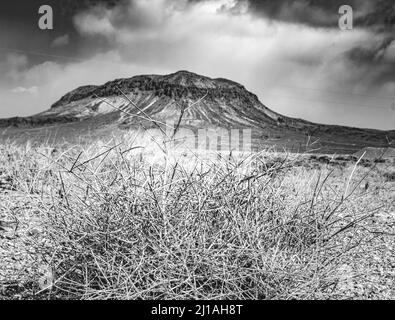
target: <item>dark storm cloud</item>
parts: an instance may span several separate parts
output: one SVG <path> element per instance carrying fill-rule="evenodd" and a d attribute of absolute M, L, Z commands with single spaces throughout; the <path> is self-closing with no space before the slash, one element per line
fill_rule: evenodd
<path fill-rule="evenodd" d="M 315 26 L 326 27 L 337 26 L 338 12 L 340 5 L 344 4 L 344 1 L 337 1 L 339 0 L 331 1 L 309 0 L 282 0 L 278 1 L 262 0 L 250 0 L 250 7 L 252 11 L 258 14 L 262 14 L 267 17 L 274 20 L 282 20 L 288 22 L 305 24 Z"/>
<path fill-rule="evenodd" d="M 394 0 L 379 0 L 375 1 L 367 0 L 274 0 L 237 0 L 235 5 L 231 8 L 227 8 L 229 12 L 237 12 L 237 5 L 247 3 L 251 12 L 257 15 L 262 15 L 270 19 L 319 27 L 338 28 L 339 10 L 340 6 L 346 4 L 351 6 L 354 10 L 355 26 L 369 28 L 383 32 L 393 30 L 395 25 L 395 4 Z M 61 13 L 66 15 L 75 14 L 88 8 L 99 5 L 110 7 L 120 6 L 125 7 L 132 5 L 129 0 L 52 0 L 54 6 L 59 8 Z M 145 23 L 144 17 L 135 17 L 132 21 L 137 27 L 141 24 Z M 211 0 L 186 0 L 186 3 L 208 2 Z"/>
<path fill-rule="evenodd" d="M 79 11 L 90 8 L 95 6 L 100 5 L 110 8 L 111 8 L 123 3 L 124 3 L 128 2 L 124 0 L 57 0 L 56 2 L 56 6 L 60 8 L 60 13 L 64 15 L 72 15 L 79 12 Z"/>
<path fill-rule="evenodd" d="M 3 2 L 0 12 L 0 61 L 6 59 L 9 54 L 26 54 L 29 56 L 28 65 L 32 66 L 49 60 L 66 63 L 74 61 L 78 61 L 98 52 L 108 50 L 109 45 L 96 39 L 84 39 L 75 28 L 73 22 L 73 17 L 80 12 L 99 5 L 105 8 L 112 8 L 123 3 L 127 3 L 127 0 L 15 0 Z M 42 31 L 38 27 L 38 21 L 39 17 L 38 10 L 43 4 L 50 5 L 53 10 L 53 15 L 54 29 Z M 64 44 L 59 46 L 59 43 Z"/>
<path fill-rule="evenodd" d="M 367 46 L 359 46 L 352 49 L 345 54 L 349 62 L 356 67 L 363 68 L 367 71 L 366 79 L 376 86 L 379 86 L 386 83 L 395 81 L 395 57 L 393 53 L 395 46 L 395 41 L 394 37 L 387 37 L 373 45 Z"/>
<path fill-rule="evenodd" d="M 392 45 L 394 41 L 394 37 L 389 37 L 380 42 L 376 46 L 372 46 L 367 48 L 361 47 L 357 47 L 349 51 L 348 54 L 349 58 L 357 64 L 364 64 L 369 63 L 369 64 L 385 62 L 385 55 L 388 48 Z"/>
<path fill-rule="evenodd" d="M 360 25 L 367 27 L 373 27 L 376 31 L 383 32 L 389 32 L 394 31 L 395 27 L 395 0 L 379 0 L 377 1 L 371 1 L 373 8 L 368 12 L 364 15 L 358 18 L 356 22 Z"/>
<path fill-rule="evenodd" d="M 335 29 L 338 28 L 339 13 L 338 13 L 340 6 L 346 4 L 352 6 L 354 13 L 354 28 L 368 30 L 372 32 L 372 41 L 365 45 L 358 45 L 345 53 L 345 57 L 351 65 L 366 69 L 370 71 L 370 82 L 374 82 L 378 85 L 386 82 L 395 80 L 395 62 L 392 58 L 388 58 L 388 50 L 393 50 L 395 26 L 395 0 L 380 0 L 376 1 L 366 0 L 330 0 L 278 0 L 274 1 L 270 0 L 238 0 L 242 2 L 248 1 L 250 10 L 256 15 L 261 16 L 277 21 L 281 21 L 315 27 Z"/>
<path fill-rule="evenodd" d="M 270 0 L 248 0 L 250 4 L 250 9 L 257 14 L 262 14 L 271 19 L 303 24 L 318 27 L 326 27 L 337 28 L 339 15 L 338 12 L 341 5 L 349 5 L 353 8 L 355 16 L 355 27 L 363 27 L 372 28 L 378 31 L 386 31 L 393 30 L 395 25 L 395 4 L 394 0 L 380 0 L 376 1 L 366 0 L 349 0 L 347 1 L 341 0 L 278 0 L 274 1 Z"/>

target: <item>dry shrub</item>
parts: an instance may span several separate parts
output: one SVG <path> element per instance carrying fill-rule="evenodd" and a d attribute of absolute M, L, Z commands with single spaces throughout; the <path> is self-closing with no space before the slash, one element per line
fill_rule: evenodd
<path fill-rule="evenodd" d="M 389 182 L 394 182 L 395 180 L 395 171 L 391 172 L 385 172 L 383 175 L 386 181 Z"/>
<path fill-rule="evenodd" d="M 355 192 L 358 182 L 338 190 L 328 183 L 331 173 L 317 173 L 313 179 L 310 173 L 293 171 L 293 161 L 286 157 L 269 159 L 270 155 L 259 154 L 247 159 L 231 159 L 187 166 L 166 159 L 160 164 L 150 165 L 139 156 L 132 156 L 136 146 L 116 144 L 100 152 L 94 144 L 89 151 L 74 147 L 55 157 L 42 153 L 45 162 L 53 162 L 46 169 L 56 176 L 46 180 L 50 200 L 42 211 L 46 217 L 44 236 L 48 240 L 38 248 L 43 258 L 55 273 L 54 285 L 50 291 L 65 298 L 84 299 L 256 299 L 333 298 L 341 285 L 345 268 L 364 259 L 364 253 L 375 238 L 364 226 L 375 212 L 374 208 L 362 207 Z"/>

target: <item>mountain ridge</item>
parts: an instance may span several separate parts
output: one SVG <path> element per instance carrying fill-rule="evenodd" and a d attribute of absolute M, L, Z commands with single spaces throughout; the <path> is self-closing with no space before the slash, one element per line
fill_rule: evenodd
<path fill-rule="evenodd" d="M 127 114 L 142 118 L 148 115 L 152 118 L 162 122 L 169 121 L 178 121 L 180 116 L 185 123 L 205 124 L 229 127 L 236 124 L 241 125 L 259 127 L 263 124 L 275 125 L 287 118 L 271 110 L 262 104 L 256 95 L 246 90 L 244 86 L 233 81 L 221 78 L 213 79 L 186 71 L 181 71 L 167 75 L 145 75 L 118 79 L 107 82 L 100 86 L 82 86 L 69 92 L 52 105 L 50 109 L 40 114 L 40 116 L 53 117 L 65 116 L 81 118 L 117 111 L 121 113 L 121 123 L 128 120 Z"/>
<path fill-rule="evenodd" d="M 50 108 L 55 108 L 67 103 L 86 98 L 93 94 L 97 94 L 99 97 L 103 97 L 120 94 L 117 87 L 131 89 L 150 90 L 157 89 L 161 85 L 170 84 L 174 89 L 181 88 L 193 88 L 203 90 L 237 89 L 246 90 L 242 85 L 227 79 L 221 78 L 217 78 L 213 79 L 190 72 L 186 71 L 178 71 L 178 72 L 163 76 L 157 75 L 139 75 L 129 78 L 121 78 L 109 81 L 102 85 L 91 85 L 81 86 L 71 91 L 65 95 L 58 101 L 53 104 Z"/>
<path fill-rule="evenodd" d="M 200 128 L 210 126 L 229 128 L 252 128 L 256 146 L 267 143 L 283 146 L 299 144 L 299 147 L 307 141 L 319 141 L 320 146 L 332 150 L 344 150 L 354 152 L 364 147 L 392 147 L 395 139 L 395 131 L 384 131 L 372 129 L 364 129 L 341 126 L 318 124 L 301 119 L 287 117 L 275 112 L 264 105 L 255 94 L 249 91 L 242 84 L 223 78 L 211 78 L 187 71 L 182 70 L 168 75 L 139 75 L 129 78 L 122 78 L 109 81 L 102 85 L 89 85 L 81 86 L 65 94 L 47 110 L 32 117 L 22 118 L 0 119 L 0 126 L 27 127 L 44 127 L 49 124 L 81 123 L 81 127 L 86 123 L 94 124 L 96 122 L 105 125 L 111 123 L 124 128 L 132 128 L 143 125 L 148 128 L 154 122 L 161 123 L 173 123 L 190 128 Z"/>

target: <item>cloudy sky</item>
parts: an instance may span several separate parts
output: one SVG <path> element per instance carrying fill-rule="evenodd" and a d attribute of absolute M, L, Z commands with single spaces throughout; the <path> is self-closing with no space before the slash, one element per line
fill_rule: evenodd
<path fill-rule="evenodd" d="M 249 90 L 257 94 L 262 102 L 270 108 L 286 115 L 316 122 L 395 130 L 395 0 L 197 0 L 28 0 L 8 0 L 2 2 L 0 13 L 0 117 L 31 115 L 47 109 L 65 93 L 81 85 L 100 84 L 116 78 L 129 77 L 139 74 L 168 74 L 182 69 L 213 77 L 225 77 L 241 83 Z M 354 30 L 343 31 L 338 28 L 339 7 L 344 4 L 351 5 L 354 10 Z M 51 5 L 54 12 L 54 30 L 40 30 L 38 8 L 43 4 Z"/>

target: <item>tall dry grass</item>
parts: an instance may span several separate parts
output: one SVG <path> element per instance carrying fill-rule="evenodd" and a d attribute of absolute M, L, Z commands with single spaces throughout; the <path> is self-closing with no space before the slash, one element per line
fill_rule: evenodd
<path fill-rule="evenodd" d="M 164 153 L 162 161 L 147 161 L 136 141 L 124 139 L 107 143 L 94 143 L 84 146 L 28 146 L 24 148 L 8 144 L 6 154 L 13 156 L 13 183 L 29 197 L 42 218 L 41 240 L 36 243 L 37 262 L 52 270 L 49 287 L 39 291 L 50 297 L 82 299 L 321 299 L 341 297 L 348 288 L 361 275 L 352 271 L 352 266 L 366 260 L 367 253 L 379 248 L 378 237 L 367 227 L 380 208 L 376 203 L 365 204 L 358 191 L 361 179 L 350 176 L 335 185 L 332 170 L 308 170 L 295 166 L 295 160 L 286 155 L 264 152 L 246 157 L 233 157 L 198 160 L 196 154 L 171 160 L 169 153 Z"/>

